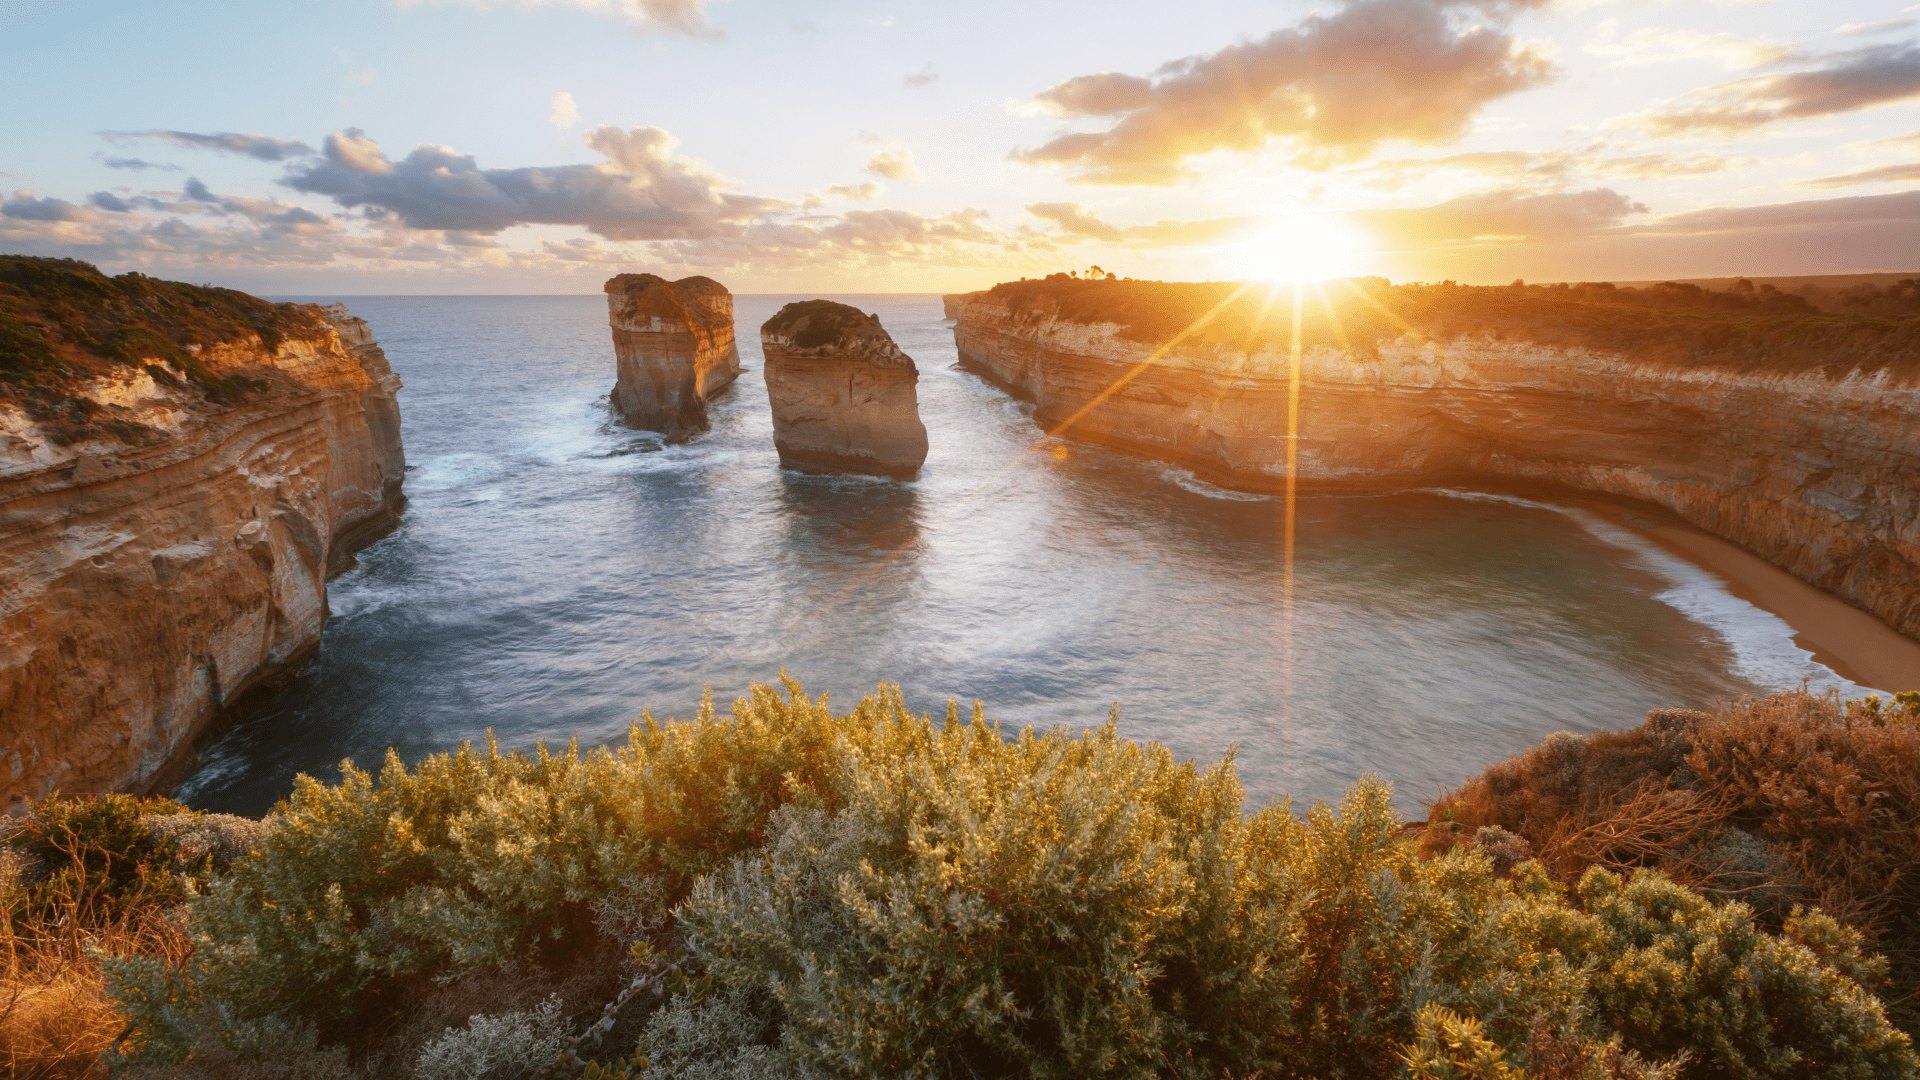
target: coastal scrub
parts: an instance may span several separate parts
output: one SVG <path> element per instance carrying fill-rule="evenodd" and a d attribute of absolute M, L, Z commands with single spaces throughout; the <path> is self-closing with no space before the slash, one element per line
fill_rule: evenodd
<path fill-rule="evenodd" d="M 433 1041 L 424 1064 L 511 1057 L 510 1032 L 552 1041 L 552 980 L 612 975 L 621 990 L 597 1010 L 566 1012 L 578 1034 L 558 1044 L 596 1078 L 901 1075 L 1289 1077 L 1468 1076 L 1588 1063 L 1558 1075 L 1731 1077 L 1920 1076 L 1910 1044 L 1866 985 L 1878 968 L 1834 920 L 1802 913 L 1776 933 L 1746 904 L 1691 890 L 1657 870 L 1588 870 L 1571 888 L 1506 832 L 1489 844 L 1428 844 L 1394 817 L 1386 785 L 1363 779 L 1337 807 L 1273 805 L 1245 816 L 1231 758 L 1204 769 L 1118 735 L 1114 721 L 1086 731 L 1003 732 L 982 715 L 914 716 L 889 686 L 840 715 L 790 681 L 684 723 L 638 725 L 622 748 L 507 754 L 468 746 L 409 767 L 391 756 L 378 777 L 349 768 L 335 786 L 303 778 L 255 850 L 190 903 L 193 959 L 183 967 L 129 957 L 109 964 L 112 984 L 134 1025 L 120 1066 L 185 1077 L 217 1060 L 268 1060 L 275 1045 L 367 1047 L 405 1027 L 431 989 L 518 978 L 523 992 Z"/>

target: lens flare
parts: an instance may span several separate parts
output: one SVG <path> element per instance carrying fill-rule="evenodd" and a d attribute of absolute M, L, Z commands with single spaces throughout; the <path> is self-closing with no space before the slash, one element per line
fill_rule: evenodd
<path fill-rule="evenodd" d="M 1336 215 L 1304 214 L 1273 218 L 1249 233 L 1243 240 L 1221 251 L 1220 266 L 1237 279 L 1276 282 L 1313 282 L 1364 275 L 1377 244 L 1370 234 L 1344 217 Z"/>

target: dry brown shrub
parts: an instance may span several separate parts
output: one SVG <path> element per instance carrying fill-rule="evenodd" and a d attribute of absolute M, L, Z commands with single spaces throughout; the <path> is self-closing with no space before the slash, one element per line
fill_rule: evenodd
<path fill-rule="evenodd" d="M 59 919 L 29 927 L 14 925 L 0 904 L 0 952 L 5 971 L 0 973 L 0 1074 L 25 1080 L 67 1080 L 100 1075 L 97 1057 L 124 1029 L 125 1021 L 105 992 L 95 950 L 112 954 L 140 953 L 182 963 L 191 948 L 176 912 L 135 904 L 112 924 L 90 927 L 80 917 L 87 898 L 69 895 L 59 899 L 66 913 Z"/>
<path fill-rule="evenodd" d="M 1699 784 L 1715 792 L 1739 818 L 1753 823 L 1782 847 L 1813 890 L 1815 901 L 1827 912 L 1877 938 L 1920 907 L 1920 728 L 1900 721 L 1878 723 L 1858 709 L 1849 709 L 1835 693 L 1817 696 L 1802 690 L 1724 706 L 1697 732 L 1687 762 Z"/>

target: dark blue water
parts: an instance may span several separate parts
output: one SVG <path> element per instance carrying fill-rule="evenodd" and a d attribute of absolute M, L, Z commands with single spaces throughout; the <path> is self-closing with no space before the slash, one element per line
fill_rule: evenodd
<path fill-rule="evenodd" d="M 401 529 L 360 554 L 361 567 L 334 581 L 324 646 L 297 683 L 216 740 L 178 793 L 197 807 L 260 814 L 303 772 L 330 779 L 342 757 L 373 766 L 389 745 L 411 760 L 495 730 L 503 746 L 618 740 L 644 708 L 661 718 L 691 715 L 708 686 L 720 705 L 783 670 L 847 706 L 881 680 L 898 681 L 912 706 L 939 714 L 948 698 L 984 700 L 989 716 L 1011 725 L 1097 724 L 1118 701 L 1123 732 L 1207 761 L 1239 743 L 1239 769 L 1254 805 L 1271 797 L 1334 798 L 1366 770 L 1391 779 L 1404 807 L 1551 733 L 1634 725 L 1647 711 L 1828 675 L 1789 642 L 1785 624 L 1727 595 L 1709 578 L 1576 511 L 1455 492 L 1300 500 L 1291 678 L 1282 630 L 1281 503 L 1218 491 L 1169 466 L 1075 445 L 1059 457 L 1016 402 L 961 370 L 936 296 L 841 297 L 878 315 L 921 369 L 920 402 L 932 449 L 917 483 L 801 476 L 777 468 L 756 327 L 792 297 L 737 297 L 743 377 L 715 403 L 711 434 L 679 448 L 610 422 L 606 402 L 615 371 L 603 297 L 351 298 L 401 376 L 409 503 Z"/>

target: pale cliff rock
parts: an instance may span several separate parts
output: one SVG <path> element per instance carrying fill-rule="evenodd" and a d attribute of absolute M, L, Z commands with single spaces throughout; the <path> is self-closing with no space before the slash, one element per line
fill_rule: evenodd
<path fill-rule="evenodd" d="M 958 294 L 946 294 L 942 295 L 943 312 L 946 319 L 958 319 L 965 306 L 974 300 L 986 296 L 985 290 Z"/>
<path fill-rule="evenodd" d="M 138 434 L 131 442 L 95 436 L 69 441 L 52 420 L 31 415 L 48 397 L 0 399 L 0 755 L 0 812 L 53 792 L 148 791 L 170 787 L 192 764 L 195 743 L 229 719 L 241 698 L 288 682 L 317 648 L 327 615 L 326 580 L 353 564 L 353 552 L 398 525 L 404 467 L 395 392 L 401 387 L 365 323 L 343 309 L 280 305 L 280 316 L 296 329 L 179 350 L 160 340 L 157 355 L 129 351 L 120 368 L 70 387 L 75 410 L 93 409 Z M 185 376 L 231 382 L 246 389 L 219 395 Z"/>
<path fill-rule="evenodd" d="M 781 466 L 801 471 L 825 473 L 854 472 L 908 479 L 916 476 L 928 452 L 928 438 L 917 409 L 917 370 L 911 358 L 899 349 L 876 317 L 828 300 L 814 300 L 786 305 L 761 328 L 766 378 Z"/>
<path fill-rule="evenodd" d="M 1517 330 L 1492 324 L 1439 341 L 1411 333 L 1361 349 L 1316 344 L 1303 350 L 1296 457 L 1300 489 L 1386 489 L 1497 482 L 1539 483 L 1630 497 L 1660 505 L 1879 617 L 1909 637 L 1920 637 L 1920 361 L 1913 324 L 1848 325 L 1828 319 L 1837 344 L 1830 356 L 1801 346 L 1790 361 L 1728 349 L 1690 357 L 1670 341 L 1606 349 L 1526 339 L 1553 336 L 1551 326 Z M 1285 347 L 1199 340 L 1168 347 L 1134 339 L 1117 322 L 1065 317 L 1059 306 L 995 292 L 964 304 L 954 331 L 961 364 L 1036 405 L 1035 422 L 1051 431 L 1180 464 L 1217 485 L 1255 491 L 1281 490 L 1287 476 L 1289 357 Z"/>
<path fill-rule="evenodd" d="M 667 443 L 683 443 L 710 429 L 705 403 L 730 385 L 740 372 L 730 293 L 718 283 L 699 275 L 671 282 L 650 274 L 622 274 L 605 283 L 618 372 L 611 403 L 630 427 L 664 433 Z"/>

